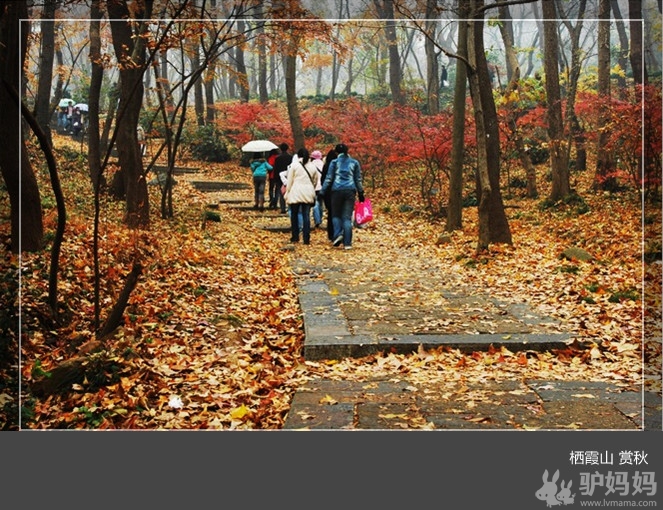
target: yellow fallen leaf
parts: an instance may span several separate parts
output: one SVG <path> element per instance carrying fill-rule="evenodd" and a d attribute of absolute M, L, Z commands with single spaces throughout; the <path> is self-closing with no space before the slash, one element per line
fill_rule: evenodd
<path fill-rule="evenodd" d="M 333 286 L 330 290 L 330 294 L 334 296 L 338 295 L 339 293 L 338 289 L 334 287 Z"/>
<path fill-rule="evenodd" d="M 338 401 L 333 398 L 329 395 L 327 394 L 326 396 L 321 399 L 320 399 L 319 403 L 333 405 L 338 403 Z"/>
<path fill-rule="evenodd" d="M 379 416 L 380 418 L 389 419 L 399 418 L 402 419 L 407 419 L 407 414 L 404 413 L 400 414 L 389 413 L 387 414 L 380 414 Z"/>
<path fill-rule="evenodd" d="M 241 406 L 230 411 L 230 415 L 232 419 L 239 420 L 243 418 L 248 414 L 250 410 L 243 403 Z"/>

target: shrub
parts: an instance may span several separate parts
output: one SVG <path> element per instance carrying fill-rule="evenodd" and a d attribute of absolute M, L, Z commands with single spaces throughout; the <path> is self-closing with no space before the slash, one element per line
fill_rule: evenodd
<path fill-rule="evenodd" d="M 213 125 L 199 127 L 193 136 L 189 135 L 185 136 L 185 141 L 191 148 L 192 156 L 197 159 L 210 162 L 225 162 L 230 160 L 230 155 L 225 141 L 222 137 L 220 132 Z"/>

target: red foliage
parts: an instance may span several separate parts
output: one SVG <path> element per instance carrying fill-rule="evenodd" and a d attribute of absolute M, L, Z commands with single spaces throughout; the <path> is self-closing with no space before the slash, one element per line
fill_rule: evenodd
<path fill-rule="evenodd" d="M 269 139 L 278 144 L 284 141 L 292 145 L 292 138 L 290 125 L 287 119 L 287 115 L 282 104 L 275 102 L 270 102 L 263 104 L 256 102 L 225 102 L 216 105 L 218 127 L 225 133 L 228 138 L 236 143 L 238 147 L 253 139 Z"/>
<path fill-rule="evenodd" d="M 599 129 L 599 112 L 604 113 L 608 108 L 608 123 L 605 129 L 608 135 L 606 148 L 616 156 L 618 164 L 614 177 L 624 180 L 630 180 L 635 187 L 647 190 L 658 189 L 661 179 L 661 91 L 659 87 L 651 85 L 630 90 L 624 99 L 612 98 L 608 101 L 595 93 L 587 92 L 579 94 L 576 111 L 586 131 L 590 141 L 597 141 Z"/>
<path fill-rule="evenodd" d="M 385 170 L 397 163 L 400 167 L 439 172 L 448 168 L 451 152 L 453 111 L 446 111 L 434 116 L 424 116 L 416 107 L 379 107 L 356 98 L 318 104 L 309 104 L 305 101 L 300 102 L 302 122 L 309 150 L 319 149 L 324 154 L 341 140 L 350 147 L 351 154 L 361 162 L 367 178 L 383 180 Z M 661 179 L 661 90 L 653 85 L 643 89 L 631 90 L 625 99 L 612 98 L 608 103 L 592 91 L 578 92 L 576 104 L 576 113 L 586 133 L 588 143 L 597 143 L 599 113 L 608 109 L 608 149 L 616 155 L 618 163 L 614 177 L 646 189 L 658 189 Z M 219 126 L 238 147 L 252 139 L 269 139 L 277 143 L 285 141 L 292 145 L 292 135 L 285 105 L 274 101 L 263 104 L 252 102 L 230 102 L 217 105 Z M 544 142 L 547 137 L 546 108 L 541 105 L 511 105 L 502 106 L 499 111 L 502 154 L 507 159 L 513 155 L 511 117 L 516 118 L 517 128 L 525 141 Z M 467 104 L 465 146 L 470 153 L 475 144 L 471 105 Z M 645 157 L 644 176 L 641 170 L 643 149 Z"/>

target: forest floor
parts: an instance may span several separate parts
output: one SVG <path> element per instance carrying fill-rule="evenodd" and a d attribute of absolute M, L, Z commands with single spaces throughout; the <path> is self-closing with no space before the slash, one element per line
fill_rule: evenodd
<path fill-rule="evenodd" d="M 341 264 L 348 253 L 331 247 L 323 230 L 315 230 L 310 246 L 288 244 L 288 237 L 261 229 L 260 219 L 234 207 L 219 207 L 220 222 L 204 220 L 211 196 L 196 190 L 185 176 L 178 176 L 173 195 L 174 218 L 160 219 L 160 187 L 150 186 L 151 228 L 134 232 L 122 226 L 124 204 L 102 197 L 99 243 L 101 322 L 106 318 L 135 262 L 144 267 L 127 305 L 124 325 L 96 351 L 94 317 L 93 204 L 85 156 L 76 154 L 81 147 L 57 136 L 59 169 L 67 204 L 67 227 L 61 251 L 58 293 L 61 310 L 59 322 L 53 322 L 47 307 L 50 249 L 58 216 L 45 169 L 38 167 L 48 244 L 44 250 L 21 258 L 21 428 L 38 429 L 114 428 L 125 429 L 282 429 L 294 393 L 307 382 L 321 378 L 356 381 L 379 377 L 416 381 L 438 377 L 461 377 L 468 381 L 537 379 L 605 381 L 633 391 L 641 388 L 661 394 L 661 260 L 643 264 L 643 247 L 660 243 L 661 221 L 660 203 L 643 211 L 638 193 L 597 194 L 591 190 L 591 172 L 573 174 L 573 185 L 585 202 L 582 212 L 573 203 L 545 209 L 541 199 L 525 199 L 517 189 L 505 199 L 514 245 L 493 245 L 487 253 L 476 255 L 477 224 L 476 206 L 463 209 L 463 230 L 452 233 L 447 243 L 436 243 L 444 228 L 444 219 L 434 219 L 418 206 L 417 184 L 410 190 L 392 180 L 368 192 L 377 217 L 362 234 L 353 254 L 368 259 L 377 272 L 386 258 L 395 278 L 415 277 L 409 258 L 398 258 L 389 248 L 407 249 L 408 257 L 435 262 L 491 295 L 518 299 L 560 321 L 588 344 L 559 351 L 522 356 L 440 349 L 406 355 L 383 353 L 356 359 L 306 361 L 302 355 L 304 331 L 292 262 L 303 257 L 316 265 Z M 74 358 L 85 359 L 80 376 L 61 393 L 41 394 L 34 388 L 57 367 Z M 211 164 L 190 161 L 179 164 L 201 166 L 205 179 L 251 183 L 249 170 L 235 163 Z M 594 255 L 591 264 L 559 259 L 562 251 L 571 246 L 579 246 Z M 6 407 L 19 401 L 19 395 L 6 386 L 0 389 Z M 7 252 L 2 268 L 15 274 L 18 260 Z M 549 183 L 540 178 L 540 194 L 545 197 Z M 251 190 L 233 192 L 236 196 L 251 199 Z M 8 217 L 8 200 L 2 199 L 2 215 Z M 8 238 L 8 228 L 3 221 L 3 237 Z"/>

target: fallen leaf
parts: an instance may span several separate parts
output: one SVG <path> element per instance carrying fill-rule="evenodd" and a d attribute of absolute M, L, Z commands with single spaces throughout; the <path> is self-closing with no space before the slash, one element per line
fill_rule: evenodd
<path fill-rule="evenodd" d="M 405 413 L 397 414 L 391 413 L 387 413 L 389 414 L 381 414 L 377 415 L 381 418 L 388 419 L 393 419 L 398 418 L 403 419 L 407 419 L 407 414 Z"/>
<path fill-rule="evenodd" d="M 338 401 L 333 398 L 329 395 L 327 394 L 326 396 L 321 399 L 320 399 L 319 403 L 324 404 L 333 405 L 338 403 Z"/>
<path fill-rule="evenodd" d="M 246 416 L 250 411 L 250 409 L 243 404 L 241 406 L 230 411 L 230 415 L 233 420 L 240 420 Z"/>

